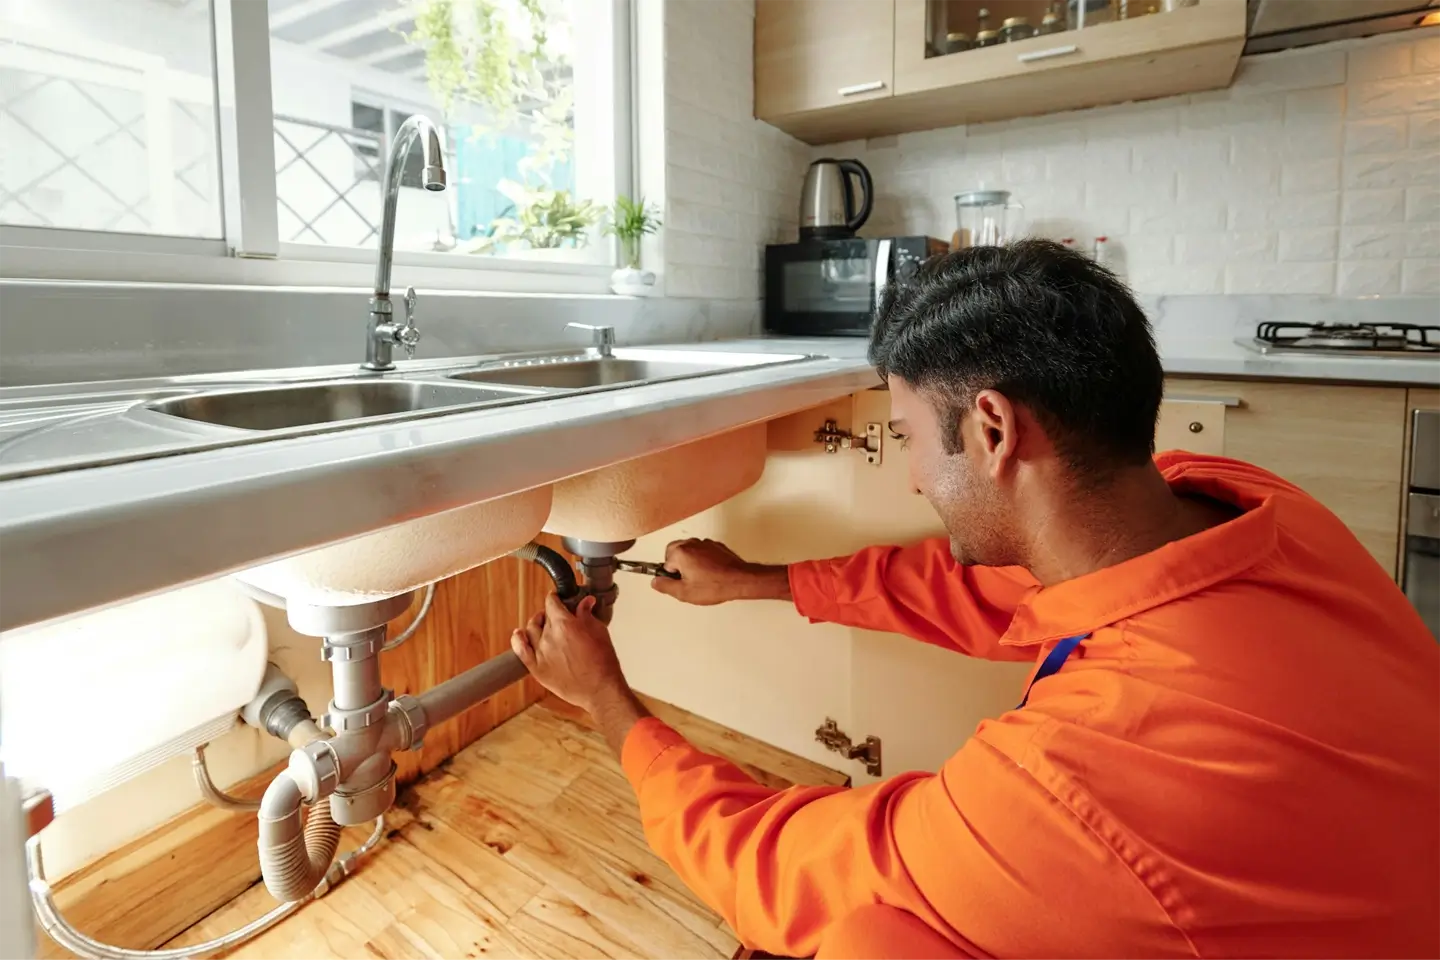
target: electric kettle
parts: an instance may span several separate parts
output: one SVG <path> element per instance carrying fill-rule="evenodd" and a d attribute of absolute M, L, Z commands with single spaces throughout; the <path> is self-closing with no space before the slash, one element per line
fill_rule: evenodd
<path fill-rule="evenodd" d="M 814 160 L 809 166 L 802 190 L 799 235 L 801 240 L 851 238 L 868 218 L 873 206 L 873 184 L 869 170 L 856 159 L 827 159 Z M 854 179 L 858 181 L 863 198 L 857 208 Z"/>

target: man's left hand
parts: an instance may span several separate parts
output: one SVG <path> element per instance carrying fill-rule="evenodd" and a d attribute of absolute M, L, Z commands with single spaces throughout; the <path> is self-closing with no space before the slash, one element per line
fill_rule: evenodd
<path fill-rule="evenodd" d="M 511 648 L 542 686 L 562 699 L 594 715 L 602 703 L 632 697 L 620 667 L 607 627 L 594 616 L 595 597 L 585 597 L 572 615 L 556 595 L 552 594 L 546 600 L 546 611 L 533 617 L 523 629 L 513 632 Z"/>

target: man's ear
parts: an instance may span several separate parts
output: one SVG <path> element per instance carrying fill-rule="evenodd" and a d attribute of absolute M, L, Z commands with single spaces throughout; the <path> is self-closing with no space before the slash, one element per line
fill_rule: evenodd
<path fill-rule="evenodd" d="M 997 391 L 988 389 L 978 392 L 974 404 L 973 415 L 980 442 L 979 452 L 985 460 L 992 475 L 997 475 L 1005 470 L 1013 462 L 1019 447 L 1019 422 L 1014 404 L 1005 396 Z"/>

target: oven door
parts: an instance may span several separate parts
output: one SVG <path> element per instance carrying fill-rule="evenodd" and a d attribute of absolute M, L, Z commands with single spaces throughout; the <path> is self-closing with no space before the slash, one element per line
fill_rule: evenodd
<path fill-rule="evenodd" d="M 1408 511 L 1404 584 L 1405 593 L 1435 637 L 1440 641 L 1440 495 L 1411 492 L 1408 498 Z"/>
<path fill-rule="evenodd" d="M 846 239 L 771 246 L 766 248 L 764 320 L 765 330 L 775 333 L 806 336 L 868 336 L 874 310 L 889 280 L 893 256 L 893 240 Z"/>

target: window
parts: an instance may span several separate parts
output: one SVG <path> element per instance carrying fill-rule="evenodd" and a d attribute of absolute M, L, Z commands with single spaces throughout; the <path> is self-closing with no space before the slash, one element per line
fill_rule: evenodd
<path fill-rule="evenodd" d="M 282 241 L 372 247 L 379 233 L 384 167 L 391 137 L 408 116 L 419 112 L 444 129 L 450 187 L 441 195 L 421 191 L 418 152 L 406 159 L 396 233 L 396 249 L 458 253 L 467 256 L 609 262 L 608 245 L 597 242 L 598 213 L 615 193 L 614 128 L 584 115 L 589 111 L 612 112 L 582 91 L 578 79 L 613 74 L 613 44 L 577 51 L 576 32 L 592 37 L 609 32 L 607 4 L 593 0 L 339 0 L 270 0 L 271 65 L 276 127 L 277 201 Z"/>
<path fill-rule="evenodd" d="M 201 0 L 0 0 L 0 224 L 218 238 L 222 234 L 209 2 Z"/>
<path fill-rule="evenodd" d="M 449 186 L 441 194 L 422 190 L 419 148 L 406 158 L 396 222 L 396 262 L 436 271 L 525 270 L 602 278 L 613 261 L 613 243 L 599 232 L 600 213 L 618 193 L 630 193 L 629 0 L 0 0 L 0 239 L 10 276 L 23 269 L 14 251 L 73 250 L 244 257 L 249 265 L 198 271 L 217 278 L 271 276 L 274 282 L 350 282 L 357 273 L 335 265 L 372 261 L 381 229 L 385 166 L 395 132 L 412 114 L 424 115 L 442 131 Z M 94 275 L 110 278 L 134 259 L 93 257 Z M 162 279 L 163 260 L 141 263 L 147 279 Z M 476 287 L 474 276 L 451 285 Z"/>

